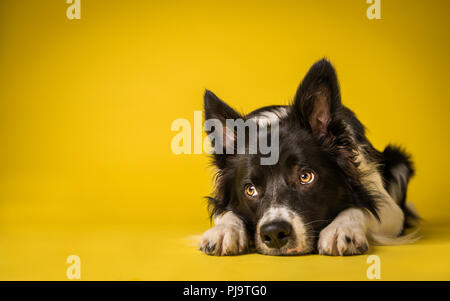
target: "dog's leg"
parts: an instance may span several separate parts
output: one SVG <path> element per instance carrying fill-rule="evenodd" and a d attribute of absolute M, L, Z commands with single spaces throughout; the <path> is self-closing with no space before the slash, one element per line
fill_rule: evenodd
<path fill-rule="evenodd" d="M 362 182 L 369 191 L 376 191 L 379 196 L 377 199 L 377 212 L 380 220 L 376 219 L 370 212 L 364 209 L 356 208 L 351 208 L 343 211 L 334 219 L 332 223 L 322 230 L 319 237 L 318 246 L 318 250 L 320 254 L 329 255 L 348 255 L 361 254 L 367 251 L 369 246 L 369 240 L 380 243 L 383 238 L 394 239 L 403 231 L 404 215 L 401 209 L 384 187 L 382 178 L 377 169 L 375 164 L 370 164 L 363 156 L 359 156 L 360 168 L 362 176 Z"/>
<path fill-rule="evenodd" d="M 369 247 L 369 244 L 367 238 L 367 218 L 366 214 L 362 209 L 356 208 L 352 208 L 343 211 L 334 219 L 332 223 L 322 230 L 320 233 L 318 244 L 318 252 L 322 255 L 331 255 L 335 256 L 340 255 L 346 255 L 361 254 L 367 251 Z"/>
<path fill-rule="evenodd" d="M 369 242 L 373 236 L 379 239 L 380 237 L 393 238 L 397 237 L 402 232 L 403 219 L 403 215 L 402 211 L 392 199 L 388 198 L 382 200 L 378 210 L 380 221 L 377 220 L 371 213 L 364 209 L 356 208 L 351 208 L 343 211 L 334 219 L 332 223 L 322 230 L 320 233 L 318 244 L 318 253 L 324 255 L 353 255 L 365 253 L 369 247 Z"/>
<path fill-rule="evenodd" d="M 241 254 L 247 252 L 248 248 L 248 235 L 244 224 L 240 218 L 236 216 L 232 211 L 228 211 L 223 214 L 214 217 L 214 222 L 215 226 L 204 233 L 198 250 L 200 250 L 207 254 L 220 256 Z"/>

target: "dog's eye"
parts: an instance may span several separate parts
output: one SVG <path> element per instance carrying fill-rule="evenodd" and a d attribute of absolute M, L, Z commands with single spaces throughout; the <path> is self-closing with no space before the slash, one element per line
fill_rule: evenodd
<path fill-rule="evenodd" d="M 247 185 L 245 188 L 245 192 L 247 196 L 252 197 L 254 197 L 258 195 L 258 193 L 256 187 L 252 185 Z"/>
<path fill-rule="evenodd" d="M 309 184 L 313 182 L 315 177 L 314 175 L 315 174 L 310 171 L 305 171 L 307 172 L 302 172 L 299 179 L 301 184 Z"/>

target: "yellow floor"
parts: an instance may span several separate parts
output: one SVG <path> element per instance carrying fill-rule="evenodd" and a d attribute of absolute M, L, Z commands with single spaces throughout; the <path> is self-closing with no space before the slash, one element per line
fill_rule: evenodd
<path fill-rule="evenodd" d="M 72 20 L 65 17 L 70 4 L 60 0 L 0 1 L 0 280 L 66 280 L 67 256 L 78 255 L 81 259 L 81 280 L 366 280 L 367 255 L 343 258 L 318 256 L 270 257 L 256 254 L 221 258 L 206 256 L 197 251 L 193 240 L 208 228 L 205 197 L 213 192 L 213 173 L 205 152 L 197 154 L 196 147 L 203 141 L 194 136 L 186 154 L 176 155 L 171 146 L 179 130 L 171 130 L 174 120 L 185 119 L 194 134 L 198 129 L 195 111 L 202 111 L 204 89 L 211 89 L 238 111 L 246 113 L 263 106 L 290 103 L 301 79 L 313 63 L 324 56 L 330 59 L 337 69 L 344 104 L 355 111 L 368 130 L 368 138 L 380 151 L 389 143 L 401 144 L 413 155 L 417 175 L 408 187 L 408 198 L 428 221 L 423 230 L 424 239 L 410 246 L 372 248 L 370 252 L 381 258 L 381 277 L 385 280 L 450 280 L 450 187 L 448 179 L 450 147 L 448 113 L 450 109 L 450 34 L 449 1 L 382 1 L 381 20 L 368 20 L 366 1 L 309 1 L 305 0 L 271 1 L 144 0 L 122 1 L 81 1 L 81 20 Z"/>
<path fill-rule="evenodd" d="M 69 265 L 65 262 L 69 255 L 78 255 L 81 260 L 81 280 L 88 280 L 367 280 L 366 271 L 369 265 L 366 263 L 367 255 L 348 257 L 329 257 L 314 255 L 295 257 L 274 257 L 255 254 L 230 257 L 218 257 L 206 256 L 196 250 L 195 242 L 203 229 L 198 228 L 190 229 L 181 227 L 172 229 L 160 230 L 143 225 L 99 226 L 63 227 L 8 224 L 0 228 L 0 280 L 67 280 L 66 271 Z M 434 222 L 424 225 L 422 232 L 423 239 L 413 245 L 382 247 L 373 247 L 369 253 L 381 257 L 381 280 L 450 280 L 450 224 Z"/>

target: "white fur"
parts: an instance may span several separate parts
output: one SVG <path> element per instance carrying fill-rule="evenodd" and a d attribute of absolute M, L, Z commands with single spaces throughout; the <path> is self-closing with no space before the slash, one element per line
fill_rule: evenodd
<path fill-rule="evenodd" d="M 370 191 L 374 191 L 379 195 L 377 198 L 377 209 L 380 221 L 371 213 L 364 209 L 351 208 L 340 213 L 331 224 L 321 231 L 318 246 L 319 253 L 329 255 L 345 255 L 358 254 L 364 252 L 366 248 L 364 244 L 368 244 L 369 239 L 372 243 L 379 244 L 390 244 L 411 242 L 415 239 L 413 235 L 398 237 L 403 229 L 404 217 L 403 212 L 391 195 L 384 188 L 382 177 L 378 171 L 376 164 L 370 162 L 364 157 L 363 152 L 359 150 L 357 160 L 362 177 L 362 184 Z M 345 235 L 351 239 L 349 244 L 345 239 Z"/>
<path fill-rule="evenodd" d="M 279 108 L 267 111 L 264 111 L 260 113 L 254 117 L 252 117 L 258 124 L 260 126 L 266 126 L 274 122 L 274 121 L 278 121 L 283 118 L 285 118 L 288 114 L 288 109 L 284 107 Z"/>
<path fill-rule="evenodd" d="M 204 233 L 199 246 L 199 249 L 208 254 L 213 255 L 234 255 L 244 253 L 248 250 L 248 239 L 245 226 L 241 220 L 233 212 L 229 211 L 221 215 L 214 217 L 214 222 L 215 226 Z"/>
<path fill-rule="evenodd" d="M 409 171 L 406 165 L 402 164 L 392 168 L 391 172 L 395 178 L 395 182 L 394 180 L 390 185 L 389 189 L 390 193 L 397 203 L 399 203 L 404 193 L 405 192 L 401 191 L 401 187 L 403 187 L 407 184 Z"/>
<path fill-rule="evenodd" d="M 380 223 L 371 213 L 367 219 L 369 232 L 379 235 L 392 236 L 397 236 L 402 232 L 404 220 L 404 215 L 401 209 L 384 187 L 382 177 L 379 172 L 376 165 L 367 161 L 360 149 L 357 159 L 362 176 L 361 183 L 370 191 L 375 191 L 379 196 L 377 199 L 377 211 L 381 221 Z"/>
<path fill-rule="evenodd" d="M 260 253 L 272 255 L 290 254 L 292 255 L 306 253 L 310 252 L 312 249 L 311 241 L 308 237 L 305 225 L 299 215 L 293 211 L 285 207 L 279 206 L 274 207 L 270 207 L 259 221 L 256 228 L 255 241 L 256 248 Z M 280 249 L 273 249 L 269 248 L 261 241 L 260 234 L 260 228 L 264 225 L 273 222 L 276 221 L 286 221 L 292 226 L 296 240 L 292 240 Z"/>
<path fill-rule="evenodd" d="M 366 235 L 367 229 L 367 217 L 363 211 L 359 209 L 353 208 L 342 212 L 334 219 L 332 223 L 322 230 L 319 237 L 318 248 L 319 254 L 326 255 L 350 255 L 364 253 L 368 248 L 368 243 Z"/>

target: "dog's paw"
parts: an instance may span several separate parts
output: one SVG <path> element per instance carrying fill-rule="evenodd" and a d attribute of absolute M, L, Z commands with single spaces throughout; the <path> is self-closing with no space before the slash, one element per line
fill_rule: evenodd
<path fill-rule="evenodd" d="M 241 227 L 234 225 L 220 224 L 208 230 L 204 233 L 198 249 L 209 255 L 223 256 L 228 255 L 236 255 L 246 253 L 248 249 L 248 240 L 246 231 Z"/>
<path fill-rule="evenodd" d="M 368 251 L 369 245 L 365 232 L 359 227 L 352 224 L 332 224 L 321 230 L 318 243 L 318 252 L 322 255 L 342 256 L 347 255 L 355 255 L 362 254 Z"/>

